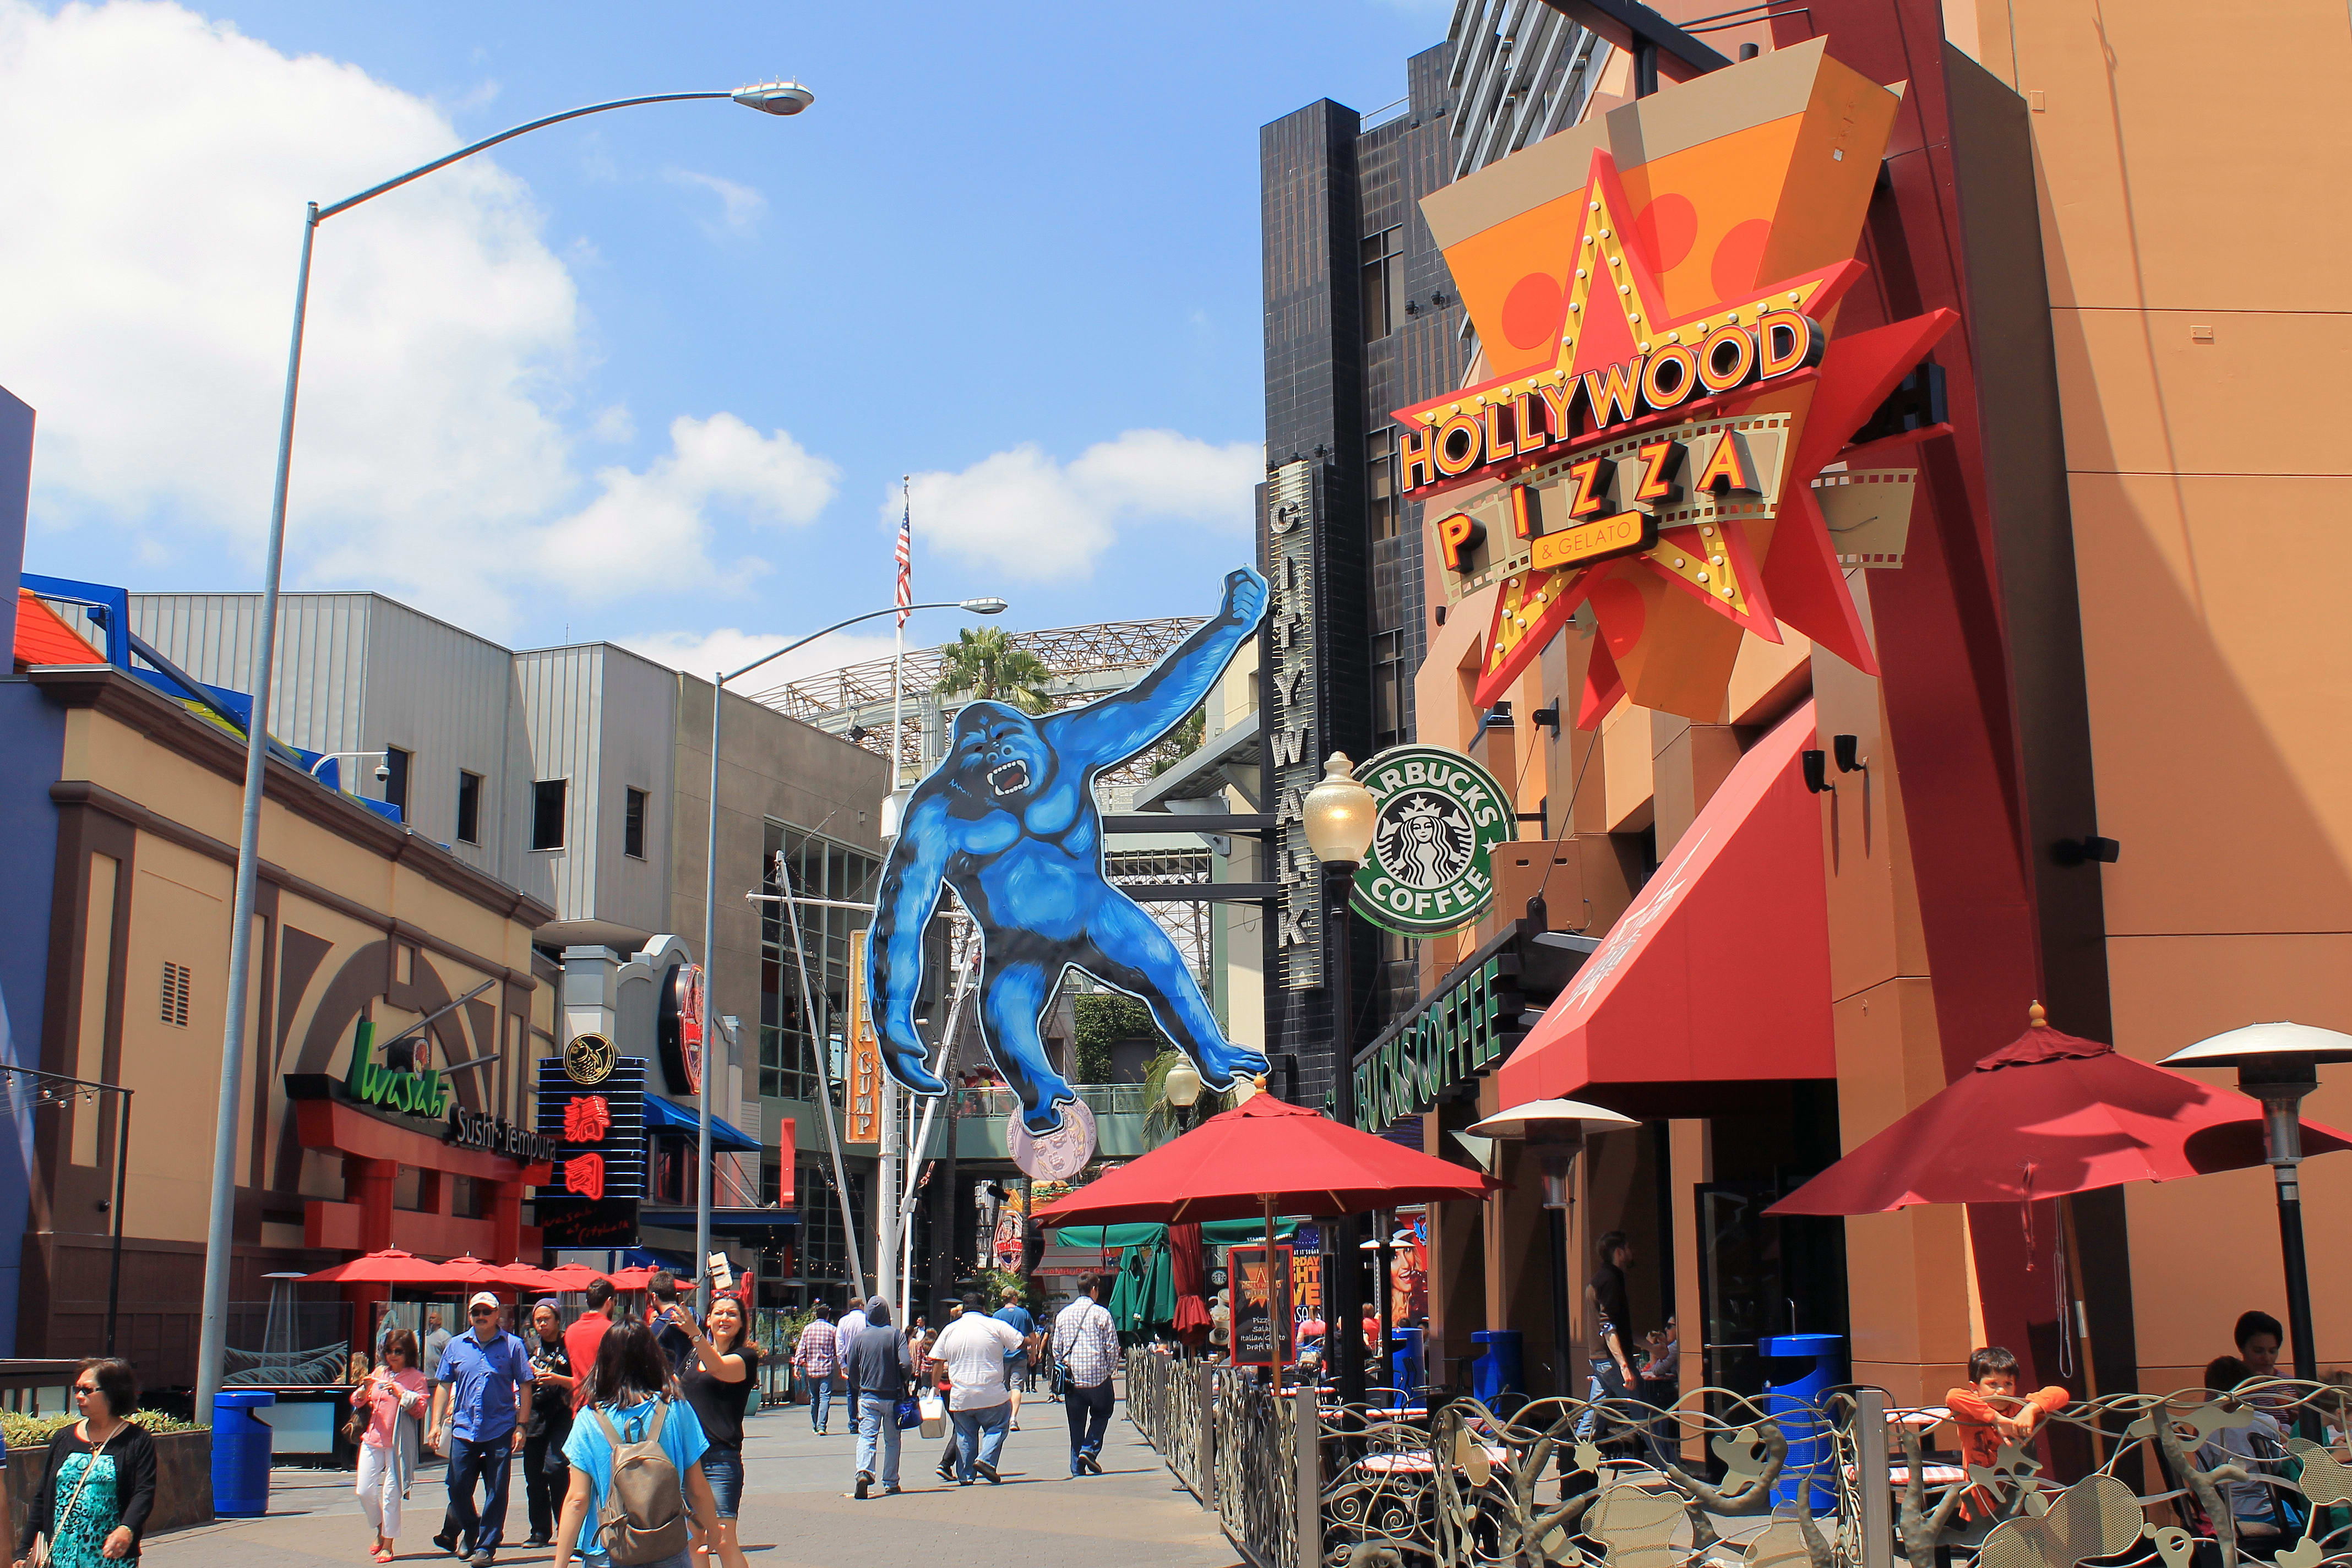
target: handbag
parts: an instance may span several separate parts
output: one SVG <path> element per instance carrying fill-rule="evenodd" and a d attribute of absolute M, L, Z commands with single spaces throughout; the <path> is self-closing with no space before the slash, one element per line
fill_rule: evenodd
<path fill-rule="evenodd" d="M 912 1396 L 899 1398 L 896 1403 L 894 1415 L 896 1426 L 898 1430 L 912 1429 L 921 1426 L 922 1422 L 918 1401 Z"/>
<path fill-rule="evenodd" d="M 28 1568 L 50 1568 L 51 1557 L 50 1540 L 70 1519 L 105 1447 L 113 1434 L 110 1434 L 91 1453 L 89 1462 L 85 1468 L 63 1512 L 54 1519 L 52 1531 L 36 1534 L 33 1546 L 26 1560 Z"/>

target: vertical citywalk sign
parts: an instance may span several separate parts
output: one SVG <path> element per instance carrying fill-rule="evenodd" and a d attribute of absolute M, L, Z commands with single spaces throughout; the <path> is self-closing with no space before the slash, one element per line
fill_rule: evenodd
<path fill-rule="evenodd" d="M 1942 429 L 1940 411 L 1916 409 L 1891 432 L 1875 416 L 1958 317 L 1947 310 L 1846 337 L 1836 333 L 1838 305 L 1866 272 L 1853 254 L 1899 95 L 1829 58 L 1818 39 L 1638 99 L 1434 192 L 1423 205 L 1475 327 L 1489 375 L 1475 385 L 1396 411 L 1407 497 L 1425 502 L 1431 555 L 1453 599 L 1491 590 L 1494 601 L 1474 701 L 1491 707 L 1571 620 L 1595 630 L 1578 722 L 1588 729 L 1620 698 L 1696 719 L 1717 719 L 1742 636 L 1779 642 L 1783 623 L 1870 673 L 1877 672 L 1812 489 L 1827 463 L 1871 463 Z"/>

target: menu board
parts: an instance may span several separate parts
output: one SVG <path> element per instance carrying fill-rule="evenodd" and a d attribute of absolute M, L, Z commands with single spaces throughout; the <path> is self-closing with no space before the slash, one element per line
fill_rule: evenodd
<path fill-rule="evenodd" d="M 1234 1246 L 1230 1250 L 1232 1279 L 1233 1363 L 1236 1365 L 1282 1366 L 1296 1360 L 1295 1324 L 1291 1284 L 1291 1247 Z"/>

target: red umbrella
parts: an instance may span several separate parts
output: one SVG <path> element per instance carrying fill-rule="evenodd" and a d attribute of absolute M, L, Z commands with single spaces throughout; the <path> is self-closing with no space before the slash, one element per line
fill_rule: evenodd
<path fill-rule="evenodd" d="M 1168 1237 L 1176 1299 L 1172 1328 L 1179 1338 L 1197 1348 L 1211 1329 L 1213 1321 L 1202 1294 L 1206 1274 L 1201 1227 L 1197 1221 L 1170 1226 Z"/>
<path fill-rule="evenodd" d="M 2161 1181 L 2263 1164 L 2263 1106 L 2248 1096 L 2117 1054 L 2109 1045 L 2049 1029 L 2036 1003 L 2027 1032 L 1766 1211 L 1769 1215 L 1848 1215 L 1885 1211 L 1918 1204 L 2032 1202 L 2143 1180 Z M 2352 1148 L 2352 1137 L 2305 1121 L 2305 1148 L 2314 1153 Z"/>
<path fill-rule="evenodd" d="M 595 1279 L 606 1277 L 596 1271 L 573 1263 L 563 1263 L 551 1269 L 543 1270 L 548 1281 L 547 1288 L 565 1291 L 584 1290 Z"/>
<path fill-rule="evenodd" d="M 614 1271 L 606 1276 L 618 1291 L 645 1290 L 656 1270 L 650 1268 L 631 1268 Z"/>
<path fill-rule="evenodd" d="M 563 1289 L 552 1272 L 519 1260 L 493 1269 L 499 1282 L 508 1284 L 523 1290 L 549 1291 Z"/>
<path fill-rule="evenodd" d="M 1501 1184 L 1478 1172 L 1416 1152 L 1262 1092 L 1038 1211 L 1037 1219 L 1051 1226 L 1150 1222 L 1175 1223 L 1254 1216 L 1267 1210 L 1283 1215 L 1339 1215 L 1424 1202 L 1481 1198 Z"/>
<path fill-rule="evenodd" d="M 359 1257 L 305 1276 L 302 1282 L 372 1283 L 422 1286 L 447 1284 L 446 1267 L 397 1248 L 388 1248 Z"/>

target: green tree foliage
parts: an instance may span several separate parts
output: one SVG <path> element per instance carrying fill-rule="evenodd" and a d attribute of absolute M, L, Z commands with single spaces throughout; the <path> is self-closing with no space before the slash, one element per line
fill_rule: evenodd
<path fill-rule="evenodd" d="M 1155 777 L 1170 770 L 1202 747 L 1205 740 L 1206 704 L 1196 709 L 1158 742 L 1152 750 L 1150 772 Z"/>
<path fill-rule="evenodd" d="M 1171 1068 L 1184 1058 L 1171 1046 L 1157 1055 L 1148 1066 L 1144 1082 L 1147 1105 L 1142 1134 L 1148 1146 L 1156 1147 L 1234 1103 L 1230 1094 L 1221 1094 L 1203 1086 L 1199 1099 L 1192 1108 L 1178 1107 L 1167 1098 L 1166 1080 Z"/>
<path fill-rule="evenodd" d="M 1001 701 L 1034 715 L 1051 711 L 1052 704 L 1046 689 L 1054 677 L 1050 668 L 1034 653 L 1014 644 L 1007 632 L 992 627 L 961 629 L 956 642 L 942 648 L 943 669 L 933 693 L 950 699 L 967 695 L 971 700 Z"/>
<path fill-rule="evenodd" d="M 1076 1082 L 1107 1083 L 1112 1080 L 1113 1047 L 1127 1041 L 1161 1037 L 1149 1009 L 1139 1000 L 1117 992 L 1082 993 L 1074 998 L 1073 1066 Z"/>

